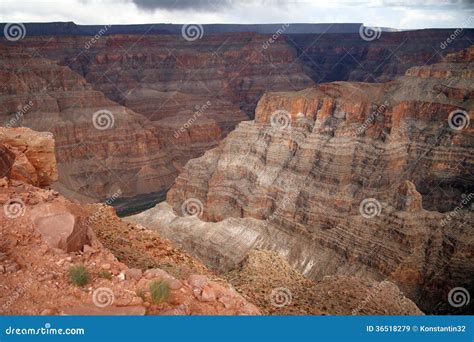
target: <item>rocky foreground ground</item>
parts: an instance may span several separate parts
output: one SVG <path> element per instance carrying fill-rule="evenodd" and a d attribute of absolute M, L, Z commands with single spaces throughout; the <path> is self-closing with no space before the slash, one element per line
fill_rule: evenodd
<path fill-rule="evenodd" d="M 0 218 L 0 313 L 5 314 L 113 314 L 125 315 L 162 314 L 172 315 L 213 314 L 260 314 L 260 310 L 237 293 L 229 284 L 210 273 L 202 264 L 176 248 L 157 234 L 120 220 L 112 208 L 105 205 L 83 205 L 66 199 L 53 190 L 39 188 L 29 183 L 48 185 L 57 178 L 53 136 L 48 133 L 39 133 L 23 128 L 19 129 L 4 129 L 0 131 L 1 160 L 0 199 L 3 209 Z M 151 297 L 150 285 L 154 281 L 165 282 L 170 294 L 157 304 Z M 89 275 L 86 284 L 79 286 L 72 282 L 69 275 L 71 268 L 78 265 L 84 266 Z"/>

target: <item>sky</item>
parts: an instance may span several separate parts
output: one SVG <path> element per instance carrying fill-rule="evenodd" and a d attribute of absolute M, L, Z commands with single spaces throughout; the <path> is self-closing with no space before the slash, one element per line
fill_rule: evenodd
<path fill-rule="evenodd" d="M 400 29 L 441 28 L 474 28 L 474 0 L 356 0 L 352 1 L 342 0 L 239 0 L 88 0 L 36 1 L 2 0 L 0 4 L 0 22 L 13 23 L 64 21 L 72 21 L 78 24 L 129 24 L 152 23 L 200 24 L 215 23 L 239 23 L 243 24 L 268 23 L 362 23 L 368 26 L 390 27 Z"/>

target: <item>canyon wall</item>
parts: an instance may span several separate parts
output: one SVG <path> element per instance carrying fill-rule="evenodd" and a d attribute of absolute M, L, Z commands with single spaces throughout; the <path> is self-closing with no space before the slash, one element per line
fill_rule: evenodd
<path fill-rule="evenodd" d="M 404 74 L 411 67 L 437 63 L 447 54 L 470 46 L 474 37 L 474 30 L 466 28 L 436 30 L 434 29 L 396 32 L 384 32 L 377 29 L 369 29 L 362 31 L 358 34 L 334 34 L 310 35 L 305 34 L 295 35 L 290 34 L 285 36 L 286 41 L 296 49 L 299 59 L 303 62 L 305 71 L 316 83 L 345 80 L 349 81 L 376 82 L 386 82 Z M 467 21 L 460 26 L 468 26 Z"/>
<path fill-rule="evenodd" d="M 103 200 L 112 195 L 127 198 L 134 197 L 143 202 L 160 200 L 188 160 L 200 156 L 217 145 L 240 122 L 253 119 L 257 102 L 264 93 L 272 91 L 297 91 L 327 80 L 366 80 L 370 82 L 387 80 L 401 74 L 412 64 L 432 64 L 447 52 L 464 47 L 473 35 L 472 30 L 466 30 L 437 54 L 431 47 L 442 42 L 451 34 L 451 30 L 425 30 L 410 32 L 384 32 L 376 41 L 366 41 L 356 34 L 286 35 L 265 35 L 251 32 L 207 34 L 195 41 L 188 41 L 179 35 L 153 34 L 140 35 L 119 34 L 88 36 L 29 36 L 14 43 L 0 39 L 2 84 L 0 94 L 0 115 L 5 126 L 23 126 L 53 132 L 58 147 L 56 151 L 59 169 L 59 182 L 54 186 L 67 196 L 89 201 Z M 93 117 L 102 120 L 103 127 L 96 128 L 93 124 Z"/>
<path fill-rule="evenodd" d="M 188 159 L 200 156 L 215 145 L 241 121 L 248 120 L 247 112 L 253 107 L 261 94 L 268 89 L 287 89 L 290 85 L 301 89 L 314 83 L 302 72 L 299 63 L 290 64 L 296 58 L 293 49 L 281 42 L 265 52 L 261 47 L 265 37 L 253 34 L 216 36 L 203 43 L 193 44 L 173 36 L 147 36 L 137 40 L 137 36 L 119 36 L 105 37 L 89 48 L 85 49 L 90 37 L 52 37 L 47 41 L 42 37 L 28 38 L 18 43 L 1 45 L 3 87 L 0 98 L 3 120 L 7 126 L 23 125 L 37 129 L 51 131 L 55 135 L 60 176 L 57 188 L 66 195 L 84 200 L 101 200 L 119 191 L 122 198 L 155 192 L 157 198 L 166 191 Z"/>
<path fill-rule="evenodd" d="M 5 126 L 13 127 L 22 125 L 53 133 L 57 146 L 55 154 L 58 162 L 59 176 L 58 188 L 68 196 L 83 199 L 100 199 L 119 191 L 125 196 L 162 189 L 173 180 L 177 172 L 172 166 L 167 170 L 166 166 L 171 164 L 172 154 L 162 148 L 162 144 L 156 135 L 156 130 L 147 119 L 129 109 L 111 101 L 100 92 L 95 90 L 79 75 L 66 67 L 57 65 L 54 61 L 41 58 L 31 58 L 25 54 L 10 53 L 3 48 L 0 70 L 2 82 L 1 109 Z M 138 177 L 145 172 L 154 175 L 153 183 L 149 182 L 146 177 Z"/>
<path fill-rule="evenodd" d="M 242 122 L 219 146 L 188 162 L 168 194 L 167 202 L 130 219 L 157 230 L 216 269 L 224 271 L 235 267 L 252 248 L 275 249 L 304 275 L 317 280 L 328 275 L 356 275 L 379 280 L 388 279 L 398 284 L 406 294 L 425 310 L 445 311 L 447 294 L 451 288 L 461 285 L 473 291 L 474 240 L 471 232 L 474 218 L 471 210 L 474 188 L 473 130 L 469 123 L 474 111 L 472 102 L 474 47 L 448 56 L 439 64 L 410 68 L 402 78 L 386 83 L 334 82 L 300 91 L 267 93 L 258 102 L 255 121 Z"/>

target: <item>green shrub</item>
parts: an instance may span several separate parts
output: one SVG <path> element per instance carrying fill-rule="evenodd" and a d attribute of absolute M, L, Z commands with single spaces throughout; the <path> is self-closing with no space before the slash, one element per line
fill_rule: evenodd
<path fill-rule="evenodd" d="M 98 275 L 99 278 L 108 279 L 108 280 L 112 279 L 112 273 L 107 270 L 103 270 L 99 271 L 97 275 Z"/>
<path fill-rule="evenodd" d="M 155 303 L 156 304 L 168 301 L 170 293 L 170 288 L 168 283 L 164 281 L 158 280 L 154 280 L 150 285 L 151 298 L 154 304 Z"/>
<path fill-rule="evenodd" d="M 69 270 L 68 275 L 70 282 L 78 286 L 83 286 L 87 284 L 90 280 L 90 275 L 85 266 L 81 265 L 74 265 L 76 266 L 72 266 Z"/>

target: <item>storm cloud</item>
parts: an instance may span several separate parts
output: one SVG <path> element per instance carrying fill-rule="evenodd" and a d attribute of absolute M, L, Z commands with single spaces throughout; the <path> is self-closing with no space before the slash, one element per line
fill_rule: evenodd
<path fill-rule="evenodd" d="M 223 9 L 232 7 L 234 1 L 230 0 L 162 0 L 158 1 L 150 0 L 131 0 L 139 9 L 147 11 L 153 11 L 161 9 L 173 11 L 174 10 L 186 10 L 209 11 L 215 11 Z"/>

